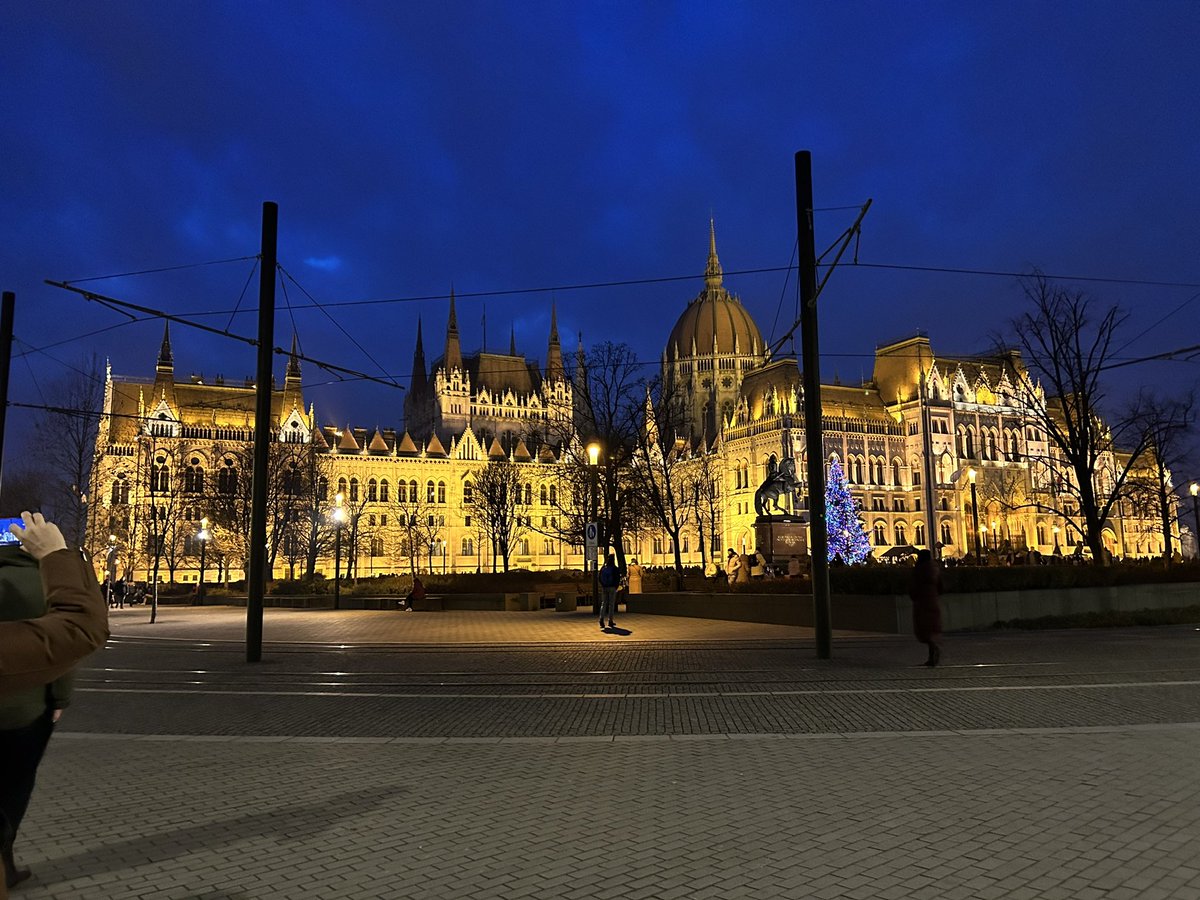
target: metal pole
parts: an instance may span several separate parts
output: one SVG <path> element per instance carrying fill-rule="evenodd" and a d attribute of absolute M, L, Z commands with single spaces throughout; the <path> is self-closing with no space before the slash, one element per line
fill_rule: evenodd
<path fill-rule="evenodd" d="M 814 626 L 818 659 L 828 659 L 831 655 L 831 624 L 825 484 L 817 309 L 816 305 L 817 283 L 811 161 L 810 151 L 798 151 L 795 156 L 796 201 L 797 205 L 801 343 L 803 367 L 802 374 L 807 465 L 811 568 L 814 611 Z"/>
<path fill-rule="evenodd" d="M 341 532 L 342 528 L 340 521 L 335 525 L 335 569 L 333 607 L 335 611 L 340 609 L 340 573 Z"/>
<path fill-rule="evenodd" d="M 15 293 L 5 290 L 0 301 L 0 485 L 2 485 L 3 467 L 3 454 L 6 412 L 8 403 L 8 392 L 12 343 L 14 332 Z"/>
<path fill-rule="evenodd" d="M 262 656 L 263 618 L 263 598 L 265 591 L 266 567 L 267 474 L 269 445 L 271 436 L 272 359 L 277 249 L 278 205 L 269 201 L 263 203 L 259 296 L 259 321 L 257 351 L 256 401 L 252 486 L 252 507 L 249 562 L 247 577 L 247 609 L 246 654 L 247 662 L 259 662 Z"/>
<path fill-rule="evenodd" d="M 597 544 L 595 554 L 592 560 L 592 591 L 594 614 L 600 615 L 601 608 L 598 590 L 599 590 L 598 574 L 600 553 L 599 544 L 600 531 L 599 526 L 598 472 L 597 468 L 594 464 L 591 468 L 591 497 L 592 519 L 597 525 Z"/>
<path fill-rule="evenodd" d="M 1197 558 L 1200 558 L 1200 505 L 1198 505 L 1197 494 L 1193 491 L 1192 496 L 1194 517 L 1195 521 L 1196 535 Z"/>
<path fill-rule="evenodd" d="M 199 580 L 197 588 L 197 600 L 199 605 L 203 605 L 204 593 L 204 583 L 206 556 L 206 551 L 207 539 L 201 539 L 200 569 L 199 574 Z"/>
<path fill-rule="evenodd" d="M 977 564 L 982 565 L 982 551 L 980 543 L 980 537 L 978 516 L 977 489 L 975 481 L 971 480 L 971 494 L 973 529 L 973 538 L 976 549 Z"/>

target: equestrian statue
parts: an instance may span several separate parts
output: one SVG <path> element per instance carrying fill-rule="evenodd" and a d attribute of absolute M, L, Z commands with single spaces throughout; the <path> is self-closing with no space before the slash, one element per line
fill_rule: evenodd
<path fill-rule="evenodd" d="M 767 463 L 767 476 L 755 492 L 754 499 L 755 510 L 759 517 L 770 518 L 775 511 L 786 516 L 788 512 L 779 502 L 781 497 L 788 494 L 793 495 L 795 504 L 799 505 L 801 484 L 796 474 L 796 463 L 793 457 L 785 457 L 781 462 L 772 454 Z"/>

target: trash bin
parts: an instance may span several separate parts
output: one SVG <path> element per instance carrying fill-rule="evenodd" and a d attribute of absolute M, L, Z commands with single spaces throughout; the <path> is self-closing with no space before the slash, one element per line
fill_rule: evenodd
<path fill-rule="evenodd" d="M 557 592 L 556 597 L 555 608 L 557 612 L 575 612 L 577 609 L 577 592 L 573 590 L 566 590 Z"/>

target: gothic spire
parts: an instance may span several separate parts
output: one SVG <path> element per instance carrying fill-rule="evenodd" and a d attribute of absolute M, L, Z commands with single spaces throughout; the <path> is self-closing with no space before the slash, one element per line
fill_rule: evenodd
<path fill-rule="evenodd" d="M 422 323 L 419 316 L 413 362 L 412 375 L 409 388 L 409 396 L 419 395 L 423 396 L 427 382 L 426 364 L 423 347 L 422 328 Z"/>
<path fill-rule="evenodd" d="M 557 327 L 555 303 L 552 301 L 551 319 L 546 374 L 548 379 L 562 379 L 564 375 L 562 352 Z"/>
<path fill-rule="evenodd" d="M 285 385 L 292 383 L 299 383 L 301 379 L 301 370 L 298 355 L 298 336 L 294 331 L 285 376 Z"/>
<path fill-rule="evenodd" d="M 447 375 L 454 369 L 463 369 L 460 341 L 456 316 L 454 290 L 452 285 L 450 295 L 450 302 L 445 351 L 443 363 Z"/>
<path fill-rule="evenodd" d="M 159 371 L 168 372 L 173 372 L 173 357 L 170 343 L 169 328 L 169 321 L 164 323 L 164 333 L 156 367 Z"/>
<path fill-rule="evenodd" d="M 515 357 L 517 353 L 515 341 L 515 323 L 510 325 L 510 342 L 509 355 Z"/>
<path fill-rule="evenodd" d="M 721 287 L 723 272 L 717 254 L 715 238 L 715 224 L 714 219 L 710 217 L 710 237 L 708 257 L 705 277 L 707 290 L 713 290 Z"/>

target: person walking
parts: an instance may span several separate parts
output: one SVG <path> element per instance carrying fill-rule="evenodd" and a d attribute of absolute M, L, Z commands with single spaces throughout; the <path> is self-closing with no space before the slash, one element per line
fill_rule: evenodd
<path fill-rule="evenodd" d="M 598 579 L 601 591 L 601 601 L 599 609 L 599 623 L 602 631 L 605 627 L 605 619 L 607 614 L 608 628 L 616 627 L 614 619 L 617 602 L 617 589 L 620 583 L 621 575 L 615 564 L 614 554 L 608 552 L 605 563 L 598 572 Z"/>
<path fill-rule="evenodd" d="M 940 663 L 941 651 L 942 616 L 939 597 L 942 587 L 940 571 L 929 550 L 920 550 L 917 555 L 909 591 L 912 602 L 912 614 L 915 637 L 919 642 L 928 646 L 928 657 L 925 666 L 935 667 Z"/>
<path fill-rule="evenodd" d="M 107 610 L 92 568 L 80 554 L 69 551 L 59 529 L 39 514 L 22 513 L 23 526 L 9 526 L 10 539 L 0 543 L 0 726 L 0 861 L 5 877 L 0 896 L 7 896 L 7 889 L 30 877 L 30 871 L 14 862 L 14 843 L 31 797 L 38 768 L 54 726 L 70 698 L 69 668 L 107 638 Z"/>

